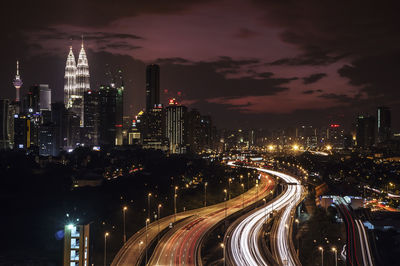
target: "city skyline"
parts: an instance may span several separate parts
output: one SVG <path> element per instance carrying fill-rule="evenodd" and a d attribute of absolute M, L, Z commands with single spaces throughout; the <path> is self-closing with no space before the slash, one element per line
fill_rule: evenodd
<path fill-rule="evenodd" d="M 142 3 L 133 13 L 116 8 L 115 13 L 104 17 L 102 22 L 95 16 L 106 6 L 99 4 L 97 9 L 78 10 L 77 20 L 67 21 L 53 15 L 47 21 L 39 20 L 30 26 L 19 20 L 7 30 L 10 34 L 3 44 L 7 49 L 14 37 L 20 39 L 11 53 L 7 55 L 0 77 L 1 82 L 8 85 L 15 74 L 15 59 L 20 60 L 21 76 L 27 88 L 27 84 L 48 83 L 54 90 L 55 99 L 62 100 L 62 77 L 60 73 L 66 49 L 71 43 L 76 46 L 83 33 L 91 66 L 92 86 L 98 87 L 104 83 L 104 64 L 123 69 L 127 76 L 125 113 L 134 114 L 144 108 L 145 64 L 160 63 L 162 102 L 167 98 L 180 94 L 185 105 L 199 109 L 203 113 L 212 114 L 218 127 L 260 127 L 260 121 L 267 125 L 286 126 L 294 123 L 320 125 L 335 122 L 350 126 L 354 121 L 354 114 L 369 113 L 375 115 L 375 108 L 382 105 L 391 107 L 394 118 L 399 111 L 397 106 L 396 49 L 398 41 L 392 32 L 394 15 L 389 7 L 376 7 L 367 3 L 360 5 L 339 3 L 334 6 L 321 5 L 311 0 L 304 4 L 309 10 L 305 11 L 296 4 L 289 5 L 254 2 L 235 1 L 229 5 L 223 1 L 212 1 L 203 3 L 189 2 L 185 4 L 172 3 L 167 5 L 158 2 L 158 9 Z M 1 98 L 11 98 L 15 93 L 11 85 L 1 93 Z M 395 118 L 392 126 L 397 130 L 400 124 Z M 313 13 L 326 15 L 323 21 Z M 332 30 L 332 37 L 323 33 L 328 29 Z M 369 32 L 378 34 L 375 38 L 369 38 Z M 152 24 L 145 24 L 146 19 L 152 19 Z M 360 21 L 363 26 L 356 25 L 353 21 Z M 223 119 L 229 115 L 237 119 Z M 182 19 L 188 23 L 178 24 Z M 341 16 L 335 16 L 335 12 L 340 12 Z M 169 32 L 168 28 L 174 28 L 174 32 Z M 89 8 L 92 1 L 86 1 Z"/>

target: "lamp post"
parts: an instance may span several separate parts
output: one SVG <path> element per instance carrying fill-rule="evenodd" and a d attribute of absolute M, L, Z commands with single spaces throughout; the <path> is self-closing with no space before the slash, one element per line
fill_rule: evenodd
<path fill-rule="evenodd" d="M 150 219 L 150 199 L 152 195 L 151 193 L 148 193 L 148 198 L 147 196 L 148 204 L 148 219 Z"/>
<path fill-rule="evenodd" d="M 177 209 L 176 205 L 177 191 L 178 187 L 176 185 L 174 188 L 174 222 L 176 222 L 176 217 Z"/>
<path fill-rule="evenodd" d="M 320 246 L 319 249 L 321 252 L 321 260 L 322 266 L 323 266 L 324 262 L 324 258 L 323 260 L 324 257 L 323 254 L 324 256 L 324 251 L 323 247 Z"/>
<path fill-rule="evenodd" d="M 162 206 L 160 203 L 158 206 L 158 215 L 157 219 L 158 225 L 158 236 L 157 234 L 158 238 L 158 242 L 159 241 L 160 229 L 160 221 L 159 221 L 161 217 L 160 216 L 160 211 Z"/>
<path fill-rule="evenodd" d="M 104 236 L 104 266 L 106 266 L 107 256 L 107 238 L 109 235 L 109 234 L 107 231 Z"/>
<path fill-rule="evenodd" d="M 224 196 L 225 206 L 225 220 L 227 217 L 227 191 L 228 190 L 224 189 L 225 197 Z"/>
<path fill-rule="evenodd" d="M 138 254 L 140 254 L 140 249 L 141 251 L 140 247 L 143 243 L 143 241 L 140 241 L 138 245 Z"/>
<path fill-rule="evenodd" d="M 267 199 L 263 198 L 264 206 L 264 224 L 266 224 L 267 218 L 267 211 L 266 204 L 266 200 Z"/>
<path fill-rule="evenodd" d="M 254 201 L 258 201 L 258 180 L 256 180 L 256 200 Z"/>
<path fill-rule="evenodd" d="M 204 205 L 206 208 L 207 204 L 207 187 L 208 183 L 206 181 L 204 184 Z"/>
<path fill-rule="evenodd" d="M 225 266 L 226 265 L 225 254 L 225 246 L 222 242 L 220 245 L 223 251 L 223 265 Z"/>
<path fill-rule="evenodd" d="M 244 190 L 245 192 L 244 188 L 244 184 L 243 183 L 241 184 L 242 190 L 242 208 L 244 208 Z"/>
<path fill-rule="evenodd" d="M 332 247 L 332 251 L 334 252 L 335 258 L 335 266 L 337 266 L 337 251 L 336 247 Z"/>
<path fill-rule="evenodd" d="M 299 242 L 298 228 L 299 226 L 299 219 L 296 218 L 295 220 L 296 226 L 297 242 L 297 254 L 299 257 L 299 249 L 300 251 Z"/>
<path fill-rule="evenodd" d="M 125 220 L 126 216 L 127 206 L 124 206 L 123 209 L 123 242 L 125 245 L 126 241 L 126 224 Z"/>
<path fill-rule="evenodd" d="M 145 246 L 146 251 L 145 254 L 146 252 L 145 257 L 145 265 L 147 265 L 148 259 L 148 230 L 147 232 L 148 228 L 148 224 L 150 221 L 149 217 L 147 220 L 146 218 L 146 225 L 145 229 L 146 237 L 146 248 Z"/>
<path fill-rule="evenodd" d="M 230 177 L 228 180 L 228 200 L 230 200 L 231 196 L 231 188 L 230 187 L 232 180 Z"/>

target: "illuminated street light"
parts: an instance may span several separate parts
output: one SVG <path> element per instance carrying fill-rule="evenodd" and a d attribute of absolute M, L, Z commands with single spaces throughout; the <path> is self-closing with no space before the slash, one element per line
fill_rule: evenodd
<path fill-rule="evenodd" d="M 292 148 L 294 151 L 298 151 L 300 149 L 299 145 L 295 144 L 292 146 Z"/>
<path fill-rule="evenodd" d="M 244 192 L 245 192 L 244 188 L 244 184 L 243 183 L 241 184 L 242 190 L 242 208 L 244 208 Z"/>
<path fill-rule="evenodd" d="M 204 184 L 204 205 L 206 208 L 207 204 L 207 187 L 208 183 L 206 181 Z"/>
<path fill-rule="evenodd" d="M 274 150 L 274 146 L 272 145 L 268 145 L 268 150 L 272 152 Z"/>
<path fill-rule="evenodd" d="M 158 236 L 157 234 L 158 238 L 158 242 L 159 241 L 160 229 L 160 221 L 159 221 L 161 217 L 160 215 L 160 211 L 162 206 L 160 203 L 158 206 L 158 214 L 157 218 L 158 226 Z"/>
<path fill-rule="evenodd" d="M 145 265 L 149 264 L 147 263 L 148 261 L 148 224 L 150 221 L 149 217 L 147 220 L 146 218 L 146 225 L 145 229 L 146 239 L 146 248 L 145 246 L 146 252 L 146 258 Z"/>
<path fill-rule="evenodd" d="M 104 236 L 104 266 L 106 266 L 107 256 L 107 238 L 109 235 L 109 234 L 107 231 Z"/>
<path fill-rule="evenodd" d="M 321 246 L 318 248 L 321 252 L 321 260 L 322 266 L 323 266 L 324 262 L 323 256 L 324 252 L 323 246 L 322 248 Z"/>
<path fill-rule="evenodd" d="M 123 209 L 123 241 L 124 245 L 126 242 L 126 224 L 125 220 L 126 214 L 127 208 L 128 210 L 127 206 L 124 206 Z"/>
<path fill-rule="evenodd" d="M 332 247 L 332 251 L 334 252 L 335 256 L 335 266 L 337 266 L 337 251 L 336 247 Z"/>
<path fill-rule="evenodd" d="M 224 196 L 225 206 L 225 220 L 227 216 L 227 189 L 224 189 L 225 197 Z"/>
<path fill-rule="evenodd" d="M 223 265 L 225 266 L 226 265 L 225 256 L 225 246 L 222 242 L 220 245 L 223 250 Z"/>
<path fill-rule="evenodd" d="M 230 194 L 231 195 L 230 183 L 231 185 L 232 180 L 230 177 L 228 180 L 228 198 L 230 201 L 230 196 L 231 198 Z"/>
<path fill-rule="evenodd" d="M 148 204 L 148 219 L 150 219 L 150 199 L 152 195 L 151 193 L 148 193 L 148 198 L 147 196 Z"/>
<path fill-rule="evenodd" d="M 176 217 L 177 209 L 176 202 L 177 196 L 177 192 L 178 186 L 175 186 L 174 189 L 174 222 L 176 222 Z"/>

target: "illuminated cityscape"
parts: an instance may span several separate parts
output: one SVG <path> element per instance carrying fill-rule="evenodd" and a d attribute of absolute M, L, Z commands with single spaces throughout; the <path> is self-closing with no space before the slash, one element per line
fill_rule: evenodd
<path fill-rule="evenodd" d="M 38 1 L 33 8 L 21 1 L 6 3 L 3 9 L 3 61 L 0 79 L 0 170 L 1 225 L 0 265 L 128 266 L 133 265 L 219 265 L 248 266 L 271 265 L 350 266 L 399 265 L 400 239 L 400 96 L 398 88 L 399 50 L 397 2 L 351 2 L 223 1 L 172 1 L 111 3 L 91 0 L 73 1 L 66 5 L 49 1 Z"/>

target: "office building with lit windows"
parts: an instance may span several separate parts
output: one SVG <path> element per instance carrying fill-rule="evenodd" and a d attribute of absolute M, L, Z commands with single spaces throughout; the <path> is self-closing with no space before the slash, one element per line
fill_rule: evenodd
<path fill-rule="evenodd" d="M 90 238 L 90 225 L 75 225 L 71 224 L 65 226 L 64 233 L 64 255 L 63 266 L 89 266 L 90 259 L 89 254 Z"/>

